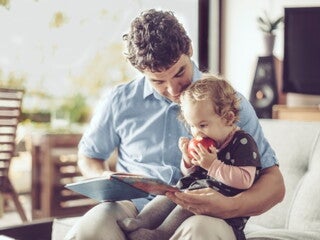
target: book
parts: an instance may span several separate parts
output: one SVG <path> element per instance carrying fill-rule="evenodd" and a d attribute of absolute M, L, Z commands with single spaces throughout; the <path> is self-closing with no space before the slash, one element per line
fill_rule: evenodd
<path fill-rule="evenodd" d="M 112 173 L 103 177 L 92 178 L 73 183 L 70 183 L 64 186 L 73 191 L 98 201 L 111 201 L 128 200 L 138 198 L 144 198 L 150 195 L 165 195 L 166 192 L 171 192 L 180 191 L 177 187 L 170 185 L 159 179 L 147 177 L 146 176 L 126 173 Z"/>

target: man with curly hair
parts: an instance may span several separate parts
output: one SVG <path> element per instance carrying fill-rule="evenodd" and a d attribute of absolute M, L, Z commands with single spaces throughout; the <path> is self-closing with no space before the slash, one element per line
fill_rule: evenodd
<path fill-rule="evenodd" d="M 180 169 L 181 152 L 178 146 L 178 139 L 182 136 L 190 136 L 184 124 L 177 119 L 180 109 L 178 104 L 181 92 L 193 82 L 201 78 L 202 73 L 191 59 L 193 53 L 191 41 L 183 27 L 172 12 L 151 9 L 141 13 L 131 24 L 129 32 L 123 36 L 127 46 L 126 56 L 132 65 L 141 72 L 142 76 L 130 82 L 117 86 L 106 96 L 102 100 L 96 110 L 90 123 L 79 144 L 79 167 L 85 177 L 101 176 L 106 171 L 105 162 L 114 150 L 118 151 L 116 171 L 140 174 L 160 179 L 170 184 L 176 184 L 182 175 Z M 211 188 L 208 188 L 166 195 L 178 205 L 196 214 L 183 222 L 170 239 L 231 239 L 235 236 L 227 223 L 223 219 L 261 214 L 282 200 L 284 195 L 284 183 L 274 152 L 265 138 L 253 108 L 250 103 L 238 92 L 241 101 L 239 127 L 252 135 L 257 143 L 261 157 L 262 168 L 260 178 L 250 189 L 231 197 L 227 197 Z M 66 239 L 126 239 L 125 235 L 118 226 L 117 221 L 130 217 L 134 218 L 144 206 L 153 196 L 143 199 L 134 199 L 130 201 L 106 202 L 97 205 L 83 216 L 69 233 Z"/>

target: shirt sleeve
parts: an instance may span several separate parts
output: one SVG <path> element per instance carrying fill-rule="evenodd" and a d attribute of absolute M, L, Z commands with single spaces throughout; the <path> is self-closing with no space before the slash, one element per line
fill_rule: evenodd
<path fill-rule="evenodd" d="M 240 120 L 238 124 L 240 128 L 249 133 L 253 137 L 257 144 L 259 152 L 261 156 L 261 165 L 262 169 L 270 167 L 279 164 L 274 151 L 265 137 L 262 128 L 256 115 L 255 111 L 252 106 L 246 98 L 242 94 L 238 93 L 239 98 L 241 99 L 240 116 Z"/>
<path fill-rule="evenodd" d="M 225 184 L 231 187 L 239 189 L 247 189 L 251 187 L 255 179 L 256 171 L 256 167 L 252 166 L 240 166 L 242 167 L 236 166 L 228 165 L 219 160 L 215 160 L 211 165 L 209 169 L 208 170 L 208 175 Z"/>
<path fill-rule="evenodd" d="M 115 93 L 114 89 L 108 92 L 102 99 L 99 103 L 94 111 L 93 117 L 91 120 L 89 125 L 85 131 L 79 144 L 79 153 L 91 158 L 106 160 L 112 153 L 119 143 L 119 138 L 115 131 L 113 120 L 114 113 L 113 100 L 113 96 Z"/>

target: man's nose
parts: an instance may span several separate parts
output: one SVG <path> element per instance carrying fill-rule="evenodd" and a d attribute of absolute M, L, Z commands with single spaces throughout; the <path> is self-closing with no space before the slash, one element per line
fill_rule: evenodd
<path fill-rule="evenodd" d="M 175 96 L 180 94 L 181 92 L 181 85 L 178 83 L 174 81 L 173 81 L 169 83 L 167 88 L 167 92 L 168 91 L 170 95 Z"/>

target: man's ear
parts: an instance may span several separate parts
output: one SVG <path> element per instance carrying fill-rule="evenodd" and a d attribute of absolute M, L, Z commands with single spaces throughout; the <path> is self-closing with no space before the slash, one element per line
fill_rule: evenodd
<path fill-rule="evenodd" d="M 191 43 L 190 45 L 188 55 L 190 57 L 192 57 L 193 53 L 193 48 Z"/>

